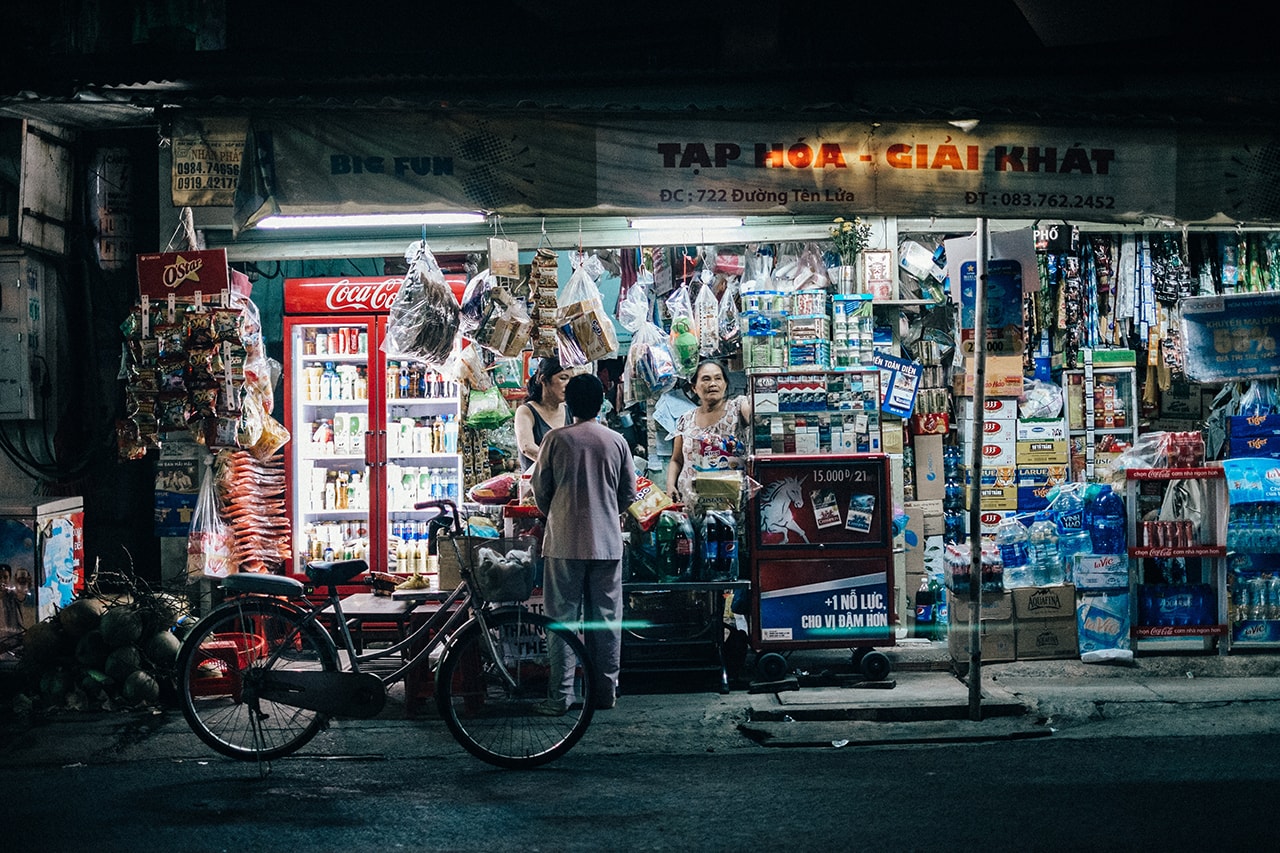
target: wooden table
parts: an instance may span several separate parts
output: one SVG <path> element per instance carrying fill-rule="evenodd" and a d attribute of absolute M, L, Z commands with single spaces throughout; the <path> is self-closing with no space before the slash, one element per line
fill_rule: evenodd
<path fill-rule="evenodd" d="M 397 641 L 405 637 L 408 623 L 419 602 L 415 600 L 401 600 L 386 596 L 369 593 L 362 593 L 349 596 L 341 600 L 342 611 L 352 635 L 357 653 L 364 652 L 365 624 L 394 624 Z"/>

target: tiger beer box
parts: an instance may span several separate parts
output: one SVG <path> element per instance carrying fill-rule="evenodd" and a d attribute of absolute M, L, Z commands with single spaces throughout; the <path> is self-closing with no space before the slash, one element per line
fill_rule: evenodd
<path fill-rule="evenodd" d="M 1012 591 L 1015 632 L 1015 653 L 1018 660 L 1074 658 L 1078 655 L 1078 650 L 1075 585 L 1064 584 L 1055 586 L 1020 588 Z"/>
<path fill-rule="evenodd" d="M 999 593 L 983 593 L 980 620 L 980 650 L 984 663 L 1016 660 L 1015 631 L 1012 597 L 1013 593 L 1007 591 Z M 970 609 L 970 600 L 967 594 L 948 589 L 948 647 L 951 658 L 957 661 L 967 661 L 969 657 Z"/>

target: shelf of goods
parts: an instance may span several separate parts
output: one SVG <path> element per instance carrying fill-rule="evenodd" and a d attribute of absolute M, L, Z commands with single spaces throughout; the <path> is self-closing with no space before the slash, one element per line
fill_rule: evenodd
<path fill-rule="evenodd" d="M 1112 464 L 1122 450 L 1132 447 L 1137 438 L 1138 400 L 1135 367 L 1096 367 L 1087 365 L 1084 369 L 1064 371 L 1063 376 L 1069 443 L 1071 473 L 1070 480 L 1078 482 L 1100 482 L 1109 479 Z"/>
<path fill-rule="evenodd" d="M 1224 655 L 1230 648 L 1225 510 L 1226 502 L 1224 471 L 1220 466 L 1132 469 L 1125 471 L 1130 571 L 1132 640 L 1135 652 L 1202 651 L 1216 649 Z M 1176 488 L 1194 497 L 1184 505 L 1199 510 L 1175 517 L 1163 508 L 1160 520 L 1143 521 L 1138 491 L 1143 483 L 1155 483 L 1163 492 Z M 1163 499 L 1162 506 L 1171 507 L 1178 502 Z"/>
<path fill-rule="evenodd" d="M 752 426 L 751 453 L 758 456 L 779 454 L 880 453 L 879 392 L 879 373 L 873 370 L 829 371 L 797 371 L 783 372 L 749 371 L 748 384 L 752 399 Z"/>

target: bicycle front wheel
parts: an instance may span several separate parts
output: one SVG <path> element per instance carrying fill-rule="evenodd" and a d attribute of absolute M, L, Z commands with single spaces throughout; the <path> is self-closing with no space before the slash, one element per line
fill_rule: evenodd
<path fill-rule="evenodd" d="M 547 763 L 567 753 L 581 738 L 591 722 L 593 709 L 586 651 L 576 632 L 540 614 L 519 610 L 485 615 L 483 628 L 478 621 L 469 622 L 449 645 L 437 671 L 435 695 L 440 712 L 452 734 L 468 752 L 486 762 L 505 768 L 532 767 Z M 562 715 L 545 715 L 545 705 L 550 695 L 551 655 L 556 643 L 563 644 L 578 663 L 574 675 L 579 701 L 574 701 Z"/>
<path fill-rule="evenodd" d="M 178 688 L 185 719 L 201 740 L 219 753 L 240 760 L 269 760 L 289 754 L 306 744 L 328 722 L 325 714 L 260 697 L 256 688 L 273 670 L 333 671 L 338 668 L 334 646 L 317 622 L 306 622 L 302 612 L 267 599 L 243 598 L 220 606 L 203 619 L 185 641 L 178 657 Z"/>

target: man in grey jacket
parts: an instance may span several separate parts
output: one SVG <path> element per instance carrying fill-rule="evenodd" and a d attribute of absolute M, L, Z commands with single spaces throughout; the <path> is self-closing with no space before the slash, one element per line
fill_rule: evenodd
<path fill-rule="evenodd" d="M 572 422 L 545 435 L 531 476 L 536 503 L 547 519 L 542 551 L 545 560 L 543 588 L 547 616 L 571 624 L 585 620 L 584 641 L 589 657 L 593 703 L 600 710 L 614 707 L 620 663 L 622 604 L 621 565 L 623 551 L 620 516 L 635 500 L 635 473 L 630 451 L 624 438 L 596 420 L 604 398 L 603 385 L 595 375 L 580 374 L 569 380 L 564 395 Z M 552 642 L 550 697 L 536 708 L 549 716 L 563 714 L 573 702 L 574 664 L 562 643 Z"/>

